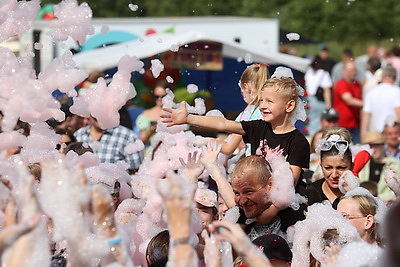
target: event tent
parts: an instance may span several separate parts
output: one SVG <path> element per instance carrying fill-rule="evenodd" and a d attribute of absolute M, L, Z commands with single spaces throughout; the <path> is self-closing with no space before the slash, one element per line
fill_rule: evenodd
<path fill-rule="evenodd" d="M 254 48 L 242 45 L 233 41 L 222 40 L 217 37 L 206 36 L 201 32 L 194 31 L 190 32 L 177 34 L 173 33 L 152 34 L 136 40 L 113 45 L 75 54 L 73 58 L 79 67 L 89 72 L 95 70 L 103 70 L 115 67 L 122 56 L 126 55 L 135 56 L 140 59 L 147 58 L 169 50 L 173 47 L 175 47 L 200 41 L 208 41 L 217 42 L 222 44 L 222 53 L 224 57 L 242 60 L 246 58 L 250 58 L 252 62 L 265 63 L 272 65 L 284 65 L 301 72 L 305 72 L 306 68 L 310 63 L 309 59 L 299 57 L 281 53 L 269 53 L 258 50 Z"/>

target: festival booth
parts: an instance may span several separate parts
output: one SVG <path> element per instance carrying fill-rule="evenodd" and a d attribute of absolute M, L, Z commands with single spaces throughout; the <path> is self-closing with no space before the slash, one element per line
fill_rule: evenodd
<path fill-rule="evenodd" d="M 194 31 L 183 33 L 170 33 L 152 34 L 133 41 L 117 44 L 78 53 L 73 56 L 77 66 L 88 72 L 96 70 L 104 71 L 112 69 L 118 64 L 119 59 L 125 55 L 134 56 L 144 61 L 146 70 L 142 77 L 137 76 L 134 82 L 136 87 L 140 79 L 147 80 L 146 85 L 150 86 L 155 82 L 149 70 L 150 64 L 150 59 L 159 58 L 165 67 L 165 71 L 161 73 L 160 78 L 170 76 L 176 81 L 180 80 L 185 84 L 196 84 L 199 88 L 209 90 L 213 96 L 215 108 L 223 112 L 234 112 L 242 110 L 245 106 L 238 84 L 241 74 L 246 67 L 254 62 L 271 65 L 269 72 L 273 72 L 275 67 L 282 65 L 291 67 L 298 79 L 311 62 L 307 59 L 280 53 L 266 53 L 255 47 L 245 46 L 234 41 L 223 40 L 216 37 L 207 36 L 201 32 Z"/>

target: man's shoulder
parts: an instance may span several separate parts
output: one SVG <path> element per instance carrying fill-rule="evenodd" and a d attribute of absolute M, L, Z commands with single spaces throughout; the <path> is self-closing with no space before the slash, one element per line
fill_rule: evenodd
<path fill-rule="evenodd" d="M 116 126 L 117 127 L 107 129 L 106 132 L 110 133 L 112 135 L 127 136 L 137 138 L 137 137 L 133 130 L 123 126 L 120 125 Z"/>
<path fill-rule="evenodd" d="M 90 125 L 86 125 L 88 126 L 85 126 L 77 130 L 74 134 L 74 136 L 78 136 L 85 135 L 89 132 Z"/>

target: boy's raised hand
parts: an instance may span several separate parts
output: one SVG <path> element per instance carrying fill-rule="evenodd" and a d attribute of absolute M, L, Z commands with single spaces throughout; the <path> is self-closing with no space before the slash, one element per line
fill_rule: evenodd
<path fill-rule="evenodd" d="M 165 126 L 169 127 L 175 125 L 185 124 L 187 123 L 188 111 L 187 113 L 186 102 L 184 101 L 181 102 L 181 106 L 179 109 L 163 108 L 163 111 L 165 111 L 165 113 L 161 115 L 162 121 L 161 119 L 162 122 L 168 124 Z"/>

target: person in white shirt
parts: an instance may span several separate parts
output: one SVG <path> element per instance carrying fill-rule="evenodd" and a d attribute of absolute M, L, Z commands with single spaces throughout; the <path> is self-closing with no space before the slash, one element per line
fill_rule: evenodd
<path fill-rule="evenodd" d="M 392 66 L 388 66 L 383 70 L 381 83 L 369 92 L 368 92 L 364 101 L 361 122 L 361 137 L 363 138 L 368 131 L 375 131 L 382 132 L 384 128 L 384 122 L 387 117 L 392 116 L 396 118 L 396 122 L 400 120 L 400 88 L 394 84 L 396 80 L 396 70 Z"/>
<path fill-rule="evenodd" d="M 311 137 L 320 127 L 320 119 L 322 111 L 327 108 L 331 108 L 331 92 L 332 82 L 329 73 L 322 68 L 322 63 L 320 57 L 316 56 L 307 70 L 304 78 L 305 80 L 305 85 L 307 93 L 308 102 L 310 106 L 309 117 L 308 133 Z M 321 93 L 322 99 L 318 96 L 318 88 L 323 91 Z"/>

